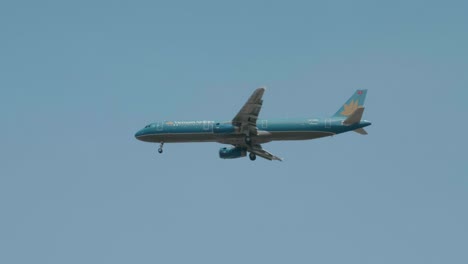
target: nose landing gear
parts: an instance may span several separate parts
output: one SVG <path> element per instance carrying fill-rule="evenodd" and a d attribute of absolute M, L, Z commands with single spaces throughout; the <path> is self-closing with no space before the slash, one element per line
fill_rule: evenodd
<path fill-rule="evenodd" d="M 249 156 L 250 160 L 254 161 L 255 159 L 256 161 L 256 154 L 255 154 L 251 152 L 250 151 Z"/>
<path fill-rule="evenodd" d="M 163 152 L 163 148 L 164 142 L 161 142 L 159 148 L 158 147 L 158 151 L 161 155 Z"/>

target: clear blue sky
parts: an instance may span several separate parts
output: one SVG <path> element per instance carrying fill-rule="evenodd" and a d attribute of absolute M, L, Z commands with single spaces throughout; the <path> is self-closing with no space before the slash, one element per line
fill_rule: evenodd
<path fill-rule="evenodd" d="M 467 158 L 468 44 L 467 1 L 202 1 L 2 1 L 0 9 L 0 263 L 369 263 L 468 263 L 468 162 Z M 138 129 L 155 120 L 231 119 L 254 89 L 263 85 L 268 86 L 261 118 L 325 116 L 333 114 L 355 89 L 368 89 L 365 118 L 373 121 L 368 137 L 352 133 L 313 141 L 269 143 L 265 148 L 287 160 L 283 163 L 260 160 L 222 160 L 217 157 L 220 144 L 166 144 L 164 155 L 157 155 L 157 146 L 136 141 L 133 136 Z"/>

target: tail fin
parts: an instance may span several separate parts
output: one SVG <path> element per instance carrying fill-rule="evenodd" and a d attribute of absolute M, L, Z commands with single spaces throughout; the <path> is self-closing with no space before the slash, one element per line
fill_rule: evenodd
<path fill-rule="evenodd" d="M 363 113 L 365 108 L 361 106 L 359 106 L 356 110 L 343 121 L 343 125 L 348 126 L 358 123 L 361 121 Z"/>
<path fill-rule="evenodd" d="M 363 106 L 366 97 L 367 91 L 367 89 L 363 90 L 357 90 L 348 100 L 333 116 L 334 117 L 339 117 L 344 118 L 348 117 L 355 112 L 358 108 Z"/>

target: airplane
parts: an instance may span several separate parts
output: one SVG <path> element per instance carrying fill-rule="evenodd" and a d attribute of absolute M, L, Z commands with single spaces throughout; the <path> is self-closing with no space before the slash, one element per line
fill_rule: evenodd
<path fill-rule="evenodd" d="M 232 147 L 224 147 L 219 150 L 219 157 L 223 159 L 232 159 L 244 157 L 249 153 L 249 158 L 253 161 L 258 156 L 268 160 L 275 160 L 282 161 L 283 159 L 276 156 L 263 149 L 261 144 L 273 141 L 294 140 L 307 140 L 325 137 L 352 131 L 356 132 L 362 135 L 367 135 L 365 128 L 372 123 L 362 118 L 367 90 L 357 90 L 348 100 L 333 116 L 326 118 L 282 119 L 272 120 L 258 119 L 263 102 L 262 98 L 265 91 L 263 87 L 255 90 L 248 100 L 233 119 L 229 121 L 160 121 L 149 124 L 135 134 L 136 139 L 146 142 L 159 143 L 158 153 L 162 153 L 164 143 L 189 142 L 215 142 L 232 145 Z"/>

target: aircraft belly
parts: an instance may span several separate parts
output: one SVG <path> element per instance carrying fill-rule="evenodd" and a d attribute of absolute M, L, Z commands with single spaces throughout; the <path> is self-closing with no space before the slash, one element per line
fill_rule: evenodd
<path fill-rule="evenodd" d="M 166 143 L 189 142 L 214 142 L 215 140 L 212 133 L 173 133 L 169 134 L 156 134 L 143 136 L 139 138 L 140 140 L 148 142 L 162 142 Z"/>
<path fill-rule="evenodd" d="M 268 133 L 264 133 L 257 136 L 252 136 L 251 139 L 254 144 L 262 144 L 267 143 L 272 141 L 291 140 L 307 140 L 319 138 L 329 136 L 336 135 L 332 132 L 314 131 L 278 131 L 274 132 L 270 131 Z M 224 144 L 241 145 L 245 145 L 245 134 L 231 134 L 229 135 L 217 136 L 215 141 Z"/>
<path fill-rule="evenodd" d="M 228 134 L 224 135 L 217 135 L 216 138 L 216 142 L 224 144 L 239 145 L 245 145 L 245 139 L 246 135 L 244 134 Z M 257 136 L 251 136 L 252 143 L 257 144 L 261 144 L 266 143 L 272 141 L 269 137 L 261 135 Z"/>
<path fill-rule="evenodd" d="M 278 131 L 276 132 L 270 132 L 271 134 L 270 138 L 275 141 L 284 140 L 306 140 L 319 138 L 329 136 L 335 135 L 336 134 L 332 132 L 314 131 Z"/>

